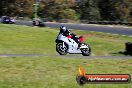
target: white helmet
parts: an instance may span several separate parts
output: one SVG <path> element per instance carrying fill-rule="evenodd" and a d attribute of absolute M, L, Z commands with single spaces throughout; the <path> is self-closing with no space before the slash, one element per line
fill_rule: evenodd
<path fill-rule="evenodd" d="M 65 26 L 62 26 L 59 28 L 65 32 L 67 29 Z"/>

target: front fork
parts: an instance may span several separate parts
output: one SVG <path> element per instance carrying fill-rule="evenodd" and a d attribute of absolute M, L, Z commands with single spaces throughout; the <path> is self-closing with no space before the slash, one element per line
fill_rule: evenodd
<path fill-rule="evenodd" d="M 65 46 L 64 41 L 62 47 L 65 48 Z"/>

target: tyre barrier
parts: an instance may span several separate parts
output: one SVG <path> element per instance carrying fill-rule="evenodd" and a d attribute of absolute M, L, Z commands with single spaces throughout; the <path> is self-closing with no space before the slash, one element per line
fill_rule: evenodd
<path fill-rule="evenodd" d="M 131 54 L 132 54 L 132 43 L 130 42 L 129 42 L 125 43 L 125 45 L 126 53 Z"/>

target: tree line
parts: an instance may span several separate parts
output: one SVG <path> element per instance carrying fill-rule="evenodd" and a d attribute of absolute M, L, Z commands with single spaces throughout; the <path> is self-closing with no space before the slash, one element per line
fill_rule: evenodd
<path fill-rule="evenodd" d="M 39 0 L 40 2 L 38 7 L 38 11 L 37 14 L 39 17 L 53 19 L 63 19 L 80 20 L 99 21 L 124 21 L 131 22 L 132 20 L 132 0 Z M 0 16 L 6 15 L 10 16 L 14 16 L 21 17 L 21 16 L 26 17 L 33 18 L 34 8 L 33 9 L 33 4 L 34 4 L 36 0 L 0 0 Z"/>

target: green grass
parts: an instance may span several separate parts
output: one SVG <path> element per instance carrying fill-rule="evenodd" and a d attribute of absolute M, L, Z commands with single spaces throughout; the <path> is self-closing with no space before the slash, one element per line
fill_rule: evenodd
<path fill-rule="evenodd" d="M 54 42 L 59 31 L 54 29 L 48 28 L 39 28 L 23 26 L 12 25 L 0 24 L 0 54 L 35 54 L 33 53 L 40 54 L 57 54 L 55 50 L 55 42 Z M 89 36 L 86 40 L 85 42 L 89 44 L 91 44 L 90 45 L 92 49 L 92 55 L 95 56 L 99 56 L 118 55 L 124 55 L 118 52 L 124 52 L 125 48 L 125 42 L 130 41 L 131 43 L 132 39 L 126 36 L 125 37 L 119 36 L 115 36 L 102 33 L 93 32 L 85 31 L 75 31 L 73 30 L 74 33 L 78 35 L 82 35 L 93 34 L 96 36 Z"/>
<path fill-rule="evenodd" d="M 132 75 L 132 59 L 101 59 L 103 58 L 95 59 L 86 59 L 78 58 L 58 57 L 52 56 L 52 55 L 57 54 L 55 50 L 55 45 L 54 40 L 58 33 L 58 30 L 49 28 L 39 28 L 23 26 L 12 25 L 0 24 L 0 54 L 46 54 L 50 55 L 51 54 L 51 56 L 38 57 L 0 57 L 0 88 L 63 88 L 81 88 L 79 87 L 86 88 L 130 88 L 132 87 L 132 83 L 128 84 L 89 84 L 82 86 L 78 85 L 75 80 L 78 73 L 78 66 L 80 65 L 85 68 L 86 72 L 86 73 L 91 74 L 107 74 L 105 73 L 112 74 L 128 74 Z M 124 55 L 117 52 L 124 51 L 124 43 L 127 41 L 132 41 L 132 38 L 120 36 L 114 36 L 101 33 L 82 31 L 72 31 L 78 35 L 91 34 L 97 34 L 94 36 L 89 36 L 85 42 L 90 44 L 92 48 L 92 55 L 98 56 L 99 55 Z"/>
<path fill-rule="evenodd" d="M 79 87 L 86 88 L 131 88 L 132 84 L 132 83 L 128 84 L 87 84 L 83 86 L 78 85 L 76 82 L 76 76 L 78 73 L 78 69 L 79 65 L 80 65 L 85 68 L 86 72 L 89 74 L 107 74 L 105 73 L 112 74 L 131 74 L 132 76 L 132 59 L 100 59 L 88 59 L 74 58 L 76 59 L 71 58 L 43 57 L 11 57 L 13 58 L 8 57 L 6 58 L 0 58 L 0 88 L 63 88 L 81 88 Z"/>
<path fill-rule="evenodd" d="M 41 53 L 48 53 L 52 51 L 53 51 L 54 54 L 55 52 L 54 48 L 55 46 L 55 42 L 54 44 L 56 33 L 57 35 L 57 31 L 49 29 L 50 28 L 36 28 L 24 26 L 20 27 L 22 26 L 11 25 L 13 26 L 7 25 L 0 25 L 0 52 L 1 54 L 5 53 L 9 53 L 13 54 L 15 53 L 20 54 L 20 53 L 24 54 Z M 53 35 L 54 36 L 49 36 L 49 35 Z"/>

